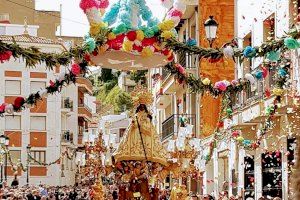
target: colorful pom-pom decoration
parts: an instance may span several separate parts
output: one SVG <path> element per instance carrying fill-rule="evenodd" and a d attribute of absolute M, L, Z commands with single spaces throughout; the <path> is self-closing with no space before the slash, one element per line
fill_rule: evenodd
<path fill-rule="evenodd" d="M 256 49 L 250 46 L 247 46 L 244 50 L 243 55 L 247 58 L 251 58 L 255 56 L 256 54 Z"/>
<path fill-rule="evenodd" d="M 298 41 L 296 39 L 292 38 L 285 38 L 284 41 L 285 46 L 289 49 L 296 49 L 300 47 L 300 45 Z"/>

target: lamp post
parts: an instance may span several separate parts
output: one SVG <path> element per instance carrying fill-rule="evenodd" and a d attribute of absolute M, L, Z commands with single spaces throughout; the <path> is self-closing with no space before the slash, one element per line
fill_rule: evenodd
<path fill-rule="evenodd" d="M 3 156 L 5 152 L 3 148 L 4 148 L 5 142 L 6 135 L 5 137 L 5 135 L 1 135 L 0 138 L 1 152 L 1 156 Z M 3 182 L 3 162 L 1 162 L 1 182 Z"/>
<path fill-rule="evenodd" d="M 7 183 L 7 163 L 8 157 L 7 159 L 8 155 L 8 151 L 9 141 L 9 137 L 5 136 L 4 135 L 5 139 L 5 166 L 4 170 L 5 176 L 5 180 Z"/>
<path fill-rule="evenodd" d="M 27 169 L 27 173 L 26 182 L 28 186 L 29 184 L 29 165 L 30 161 L 29 156 L 31 152 L 31 147 L 29 143 L 26 148 L 27 150 L 27 167 L 26 165 Z"/>
<path fill-rule="evenodd" d="M 209 19 L 206 20 L 204 24 L 205 31 L 206 33 L 206 37 L 209 43 L 210 47 L 212 47 L 213 43 L 216 38 L 217 29 L 218 27 L 218 23 L 214 20 L 213 16 L 209 16 Z"/>

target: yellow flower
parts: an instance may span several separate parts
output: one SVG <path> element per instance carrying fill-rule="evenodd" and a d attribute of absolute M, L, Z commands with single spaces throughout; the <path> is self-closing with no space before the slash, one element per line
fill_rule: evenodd
<path fill-rule="evenodd" d="M 147 47 L 143 48 L 143 49 L 141 53 L 142 57 L 149 57 L 153 55 L 153 52 L 150 47 Z"/>
<path fill-rule="evenodd" d="M 99 34 L 101 28 L 105 28 L 109 25 L 106 24 L 108 23 L 102 22 L 98 23 L 91 23 L 90 29 L 90 33 L 91 35 L 95 35 Z"/>
<path fill-rule="evenodd" d="M 238 139 L 236 140 L 240 142 L 244 141 L 244 138 L 242 136 L 240 136 L 235 139 Z"/>
<path fill-rule="evenodd" d="M 105 44 L 101 46 L 98 46 L 98 51 L 99 53 L 103 53 L 106 52 L 109 47 L 107 44 Z"/>
<path fill-rule="evenodd" d="M 116 38 L 116 35 L 112 32 L 111 31 L 108 35 L 108 40 L 112 40 Z"/>
<path fill-rule="evenodd" d="M 159 29 L 163 31 L 168 31 L 172 29 L 173 27 L 174 29 L 174 21 L 170 20 L 164 20 L 163 22 L 158 25 Z"/>
<path fill-rule="evenodd" d="M 169 39 L 173 37 L 174 37 L 174 36 L 173 32 L 169 31 L 163 31 L 161 35 L 162 38 Z"/>
<path fill-rule="evenodd" d="M 156 49 L 160 51 L 162 49 L 160 45 L 158 44 L 160 43 L 155 42 L 153 45 L 155 48 Z"/>
<path fill-rule="evenodd" d="M 280 88 L 274 88 L 273 90 L 273 94 L 275 94 L 277 96 L 281 96 L 283 94 L 284 90 Z"/>
<path fill-rule="evenodd" d="M 128 40 L 124 40 L 122 47 L 124 51 L 128 52 L 132 51 L 133 47 L 134 42 L 133 44 L 133 42 Z"/>
<path fill-rule="evenodd" d="M 206 78 L 202 80 L 202 82 L 204 85 L 208 85 L 212 82 L 207 78 Z"/>
<path fill-rule="evenodd" d="M 144 38 L 144 32 L 141 30 L 137 30 L 136 33 L 137 34 L 136 37 L 137 40 L 142 41 Z"/>

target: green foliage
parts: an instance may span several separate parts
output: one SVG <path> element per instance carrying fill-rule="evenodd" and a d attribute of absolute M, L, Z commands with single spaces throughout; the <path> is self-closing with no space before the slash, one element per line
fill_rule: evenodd
<path fill-rule="evenodd" d="M 118 113 L 132 108 L 132 101 L 131 97 L 127 92 L 123 91 L 120 87 L 116 86 L 114 88 L 110 90 L 110 91 L 106 96 L 104 100 L 104 103 L 108 105 L 108 104 L 112 104 L 114 108 L 114 111 Z"/>
<path fill-rule="evenodd" d="M 144 84 L 146 83 L 146 78 L 145 76 L 148 71 L 149 70 L 136 70 L 138 71 L 131 72 L 130 75 L 130 79 L 134 81 L 135 83 L 139 83 Z"/>

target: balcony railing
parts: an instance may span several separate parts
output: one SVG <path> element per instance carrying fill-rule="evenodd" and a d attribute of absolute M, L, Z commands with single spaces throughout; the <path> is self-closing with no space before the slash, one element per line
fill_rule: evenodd
<path fill-rule="evenodd" d="M 62 136 L 61 141 L 64 143 L 69 143 L 73 144 L 73 133 L 72 133 L 68 130 L 63 130 L 62 132 Z"/>
<path fill-rule="evenodd" d="M 92 110 L 87 104 L 83 103 L 79 103 L 78 106 L 79 107 L 87 109 L 89 112 L 92 112 Z"/>
<path fill-rule="evenodd" d="M 189 69 L 196 69 L 198 66 L 198 56 L 193 54 L 183 53 L 179 53 L 178 56 L 178 60 L 179 64 L 181 64 L 184 68 Z"/>
<path fill-rule="evenodd" d="M 73 111 L 73 102 L 74 101 L 70 100 L 70 98 L 66 97 L 68 98 L 62 98 L 62 103 L 61 108 L 64 109 L 70 109 L 70 111 Z"/>
<path fill-rule="evenodd" d="M 180 123 L 180 119 L 181 117 L 185 117 L 187 119 L 187 123 L 193 125 L 194 125 L 193 130 L 194 134 L 195 132 L 196 128 L 196 115 L 194 114 L 183 114 L 181 115 L 177 114 L 173 114 L 163 122 L 162 123 L 162 133 L 161 137 L 162 141 L 172 136 L 176 133 L 178 133 L 178 130 L 181 125 Z"/>

